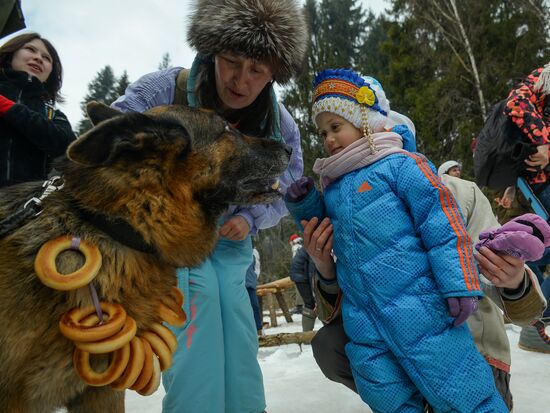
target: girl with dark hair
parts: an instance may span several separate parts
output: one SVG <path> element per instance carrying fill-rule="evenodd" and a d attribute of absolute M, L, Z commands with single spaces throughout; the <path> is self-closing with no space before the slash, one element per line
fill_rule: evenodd
<path fill-rule="evenodd" d="M 128 87 L 125 94 L 112 105 L 119 110 L 143 112 L 151 107 L 175 103 L 214 110 L 240 131 L 249 135 L 282 141 L 294 148 L 288 169 L 280 178 L 280 187 L 284 192 L 291 181 L 301 176 L 303 167 L 298 129 L 290 114 L 276 99 L 273 82 L 286 83 L 297 73 L 305 57 L 308 39 L 306 19 L 298 2 L 294 0 L 195 0 L 187 36 L 188 41 L 198 52 L 190 70 L 177 67 L 146 75 Z M 232 205 L 220 221 L 220 238 L 212 255 L 196 268 L 178 270 L 178 286 L 183 290 L 188 323 L 182 327 L 173 330 L 178 339 L 178 345 L 171 368 L 163 373 L 163 383 L 166 393 L 163 403 L 163 412 L 193 413 L 197 412 L 220 413 L 261 413 L 265 407 L 262 373 L 257 360 L 258 340 L 251 307 L 245 284 L 245 274 L 252 261 L 252 245 L 250 236 L 259 230 L 276 225 L 287 212 L 283 200 L 267 205 Z"/>
<path fill-rule="evenodd" d="M 52 159 L 63 154 L 69 144 L 75 137 L 71 127 L 65 115 L 55 108 L 55 103 L 60 100 L 60 90 L 62 82 L 62 67 L 58 54 L 50 42 L 36 33 L 29 33 L 14 37 L 0 47 L 0 187 L 18 183 L 46 178 Z"/>

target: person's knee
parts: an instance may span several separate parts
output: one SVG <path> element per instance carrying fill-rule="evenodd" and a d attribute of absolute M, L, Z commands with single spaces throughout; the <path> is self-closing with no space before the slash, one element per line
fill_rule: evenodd
<path fill-rule="evenodd" d="M 330 330 L 323 326 L 314 336 L 311 342 L 312 349 L 315 360 L 321 370 L 326 377 L 333 380 L 337 377 L 337 362 L 336 357 L 338 349 L 337 349 L 333 340 L 332 339 Z"/>

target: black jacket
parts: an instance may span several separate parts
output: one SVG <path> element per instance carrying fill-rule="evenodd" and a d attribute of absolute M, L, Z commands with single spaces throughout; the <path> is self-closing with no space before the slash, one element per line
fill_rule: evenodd
<path fill-rule="evenodd" d="M 54 158 L 63 154 L 69 144 L 75 137 L 70 124 L 64 114 L 48 105 L 43 85 L 38 79 L 23 72 L 0 69 L 0 95 L 16 102 L 0 119 L 0 187 L 28 181 L 45 179 L 49 170 L 51 162 Z"/>
<path fill-rule="evenodd" d="M 316 273 L 316 269 L 315 265 L 309 256 L 305 248 L 301 247 L 296 253 L 292 259 L 290 270 L 290 279 L 295 282 L 310 282 L 311 277 Z"/>

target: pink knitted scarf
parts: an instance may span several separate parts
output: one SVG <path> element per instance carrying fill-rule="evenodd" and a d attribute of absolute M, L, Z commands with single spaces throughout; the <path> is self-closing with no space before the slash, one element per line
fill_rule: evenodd
<path fill-rule="evenodd" d="M 321 184 L 323 189 L 327 187 L 332 182 L 344 174 L 371 164 L 391 154 L 405 152 L 402 148 L 403 146 L 401 135 L 391 132 L 379 132 L 371 135 L 375 148 L 374 152 L 371 148 L 368 138 L 364 137 L 359 139 L 348 146 L 340 152 L 330 157 L 317 159 L 313 167 L 313 171 L 320 175 Z"/>

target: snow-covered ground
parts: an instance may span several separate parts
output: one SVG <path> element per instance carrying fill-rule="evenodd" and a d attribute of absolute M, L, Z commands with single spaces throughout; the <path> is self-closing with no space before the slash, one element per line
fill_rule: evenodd
<path fill-rule="evenodd" d="M 341 385 L 332 382 L 325 378 L 316 365 L 310 346 L 300 346 L 292 344 L 278 347 L 261 348 L 258 356 L 264 376 L 268 413 L 367 413 L 371 411 L 356 394 Z M 508 325 L 507 331 L 512 351 L 512 379 L 511 383 L 515 404 L 514 413 L 550 413 L 550 355 L 523 351 L 517 347 L 520 328 Z M 126 411 L 132 413 L 161 413 L 161 403 L 164 393 L 162 387 L 150 397 L 143 397 L 132 391 L 126 393 Z M 267 334 L 301 331 L 301 325 L 299 316 L 294 315 L 295 323 L 289 324 L 280 318 L 280 327 L 265 330 Z M 316 329 L 320 328 L 321 324 L 317 322 Z"/>

